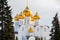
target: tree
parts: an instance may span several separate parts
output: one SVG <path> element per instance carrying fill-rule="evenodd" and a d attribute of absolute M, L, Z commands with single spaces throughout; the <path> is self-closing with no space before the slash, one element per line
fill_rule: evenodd
<path fill-rule="evenodd" d="M 1 33 L 0 37 L 2 38 L 0 40 L 14 40 L 14 29 L 12 19 L 10 5 L 9 7 L 7 2 L 9 1 L 5 0 L 0 0 L 0 18 L 1 24 L 0 22 L 0 27 L 2 27 L 1 31 L 0 35 Z"/>
<path fill-rule="evenodd" d="M 50 33 L 51 39 L 49 40 L 60 40 L 60 31 L 59 33 L 60 30 L 58 17 L 58 13 L 57 12 L 54 18 L 53 17 L 54 21 L 53 19 L 52 24 L 53 25 L 51 31 L 51 35 Z"/>
<path fill-rule="evenodd" d="M 4 4 L 3 0 L 0 0 L 0 28 L 1 26 L 0 35 L 0 40 L 4 40 L 5 36 L 4 35 L 4 31 L 3 26 L 4 28 L 4 21 L 3 23 L 4 20 L 4 16 L 3 18 L 4 12 L 5 8 L 4 10 L 5 7 L 4 6 L 5 2 Z"/>

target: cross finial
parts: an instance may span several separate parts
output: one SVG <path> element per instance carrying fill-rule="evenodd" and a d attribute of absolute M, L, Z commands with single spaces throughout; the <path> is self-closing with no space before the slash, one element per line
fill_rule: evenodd
<path fill-rule="evenodd" d="M 38 15 L 38 10 L 36 8 L 36 15 Z"/>
<path fill-rule="evenodd" d="M 26 1 L 26 5 L 28 6 L 28 0 Z"/>
<path fill-rule="evenodd" d="M 38 12 L 37 8 L 36 11 L 37 12 Z"/>

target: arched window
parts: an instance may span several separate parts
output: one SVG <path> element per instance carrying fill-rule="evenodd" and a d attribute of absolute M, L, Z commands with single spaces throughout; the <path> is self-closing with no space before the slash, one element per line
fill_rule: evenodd
<path fill-rule="evenodd" d="M 46 32 L 46 28 L 44 28 L 45 33 Z"/>
<path fill-rule="evenodd" d="M 22 31 L 24 31 L 24 28 L 22 26 Z"/>
<path fill-rule="evenodd" d="M 37 28 L 38 33 L 39 32 L 39 28 Z"/>
<path fill-rule="evenodd" d="M 46 40 L 46 37 L 44 37 L 44 40 Z"/>

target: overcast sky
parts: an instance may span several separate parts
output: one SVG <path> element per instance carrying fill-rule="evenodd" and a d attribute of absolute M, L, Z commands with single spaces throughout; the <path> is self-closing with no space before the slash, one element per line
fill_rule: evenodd
<path fill-rule="evenodd" d="M 28 0 L 28 5 L 30 9 L 33 13 L 34 15 L 36 11 L 37 8 L 37 12 L 38 11 L 41 18 L 40 21 L 40 25 L 50 25 L 51 27 L 51 23 L 53 19 L 53 18 L 58 11 L 59 21 L 60 19 L 60 15 L 59 17 L 60 13 L 60 0 Z M 8 4 L 11 6 L 12 10 L 12 15 L 13 17 L 17 14 L 15 13 L 20 13 L 20 11 L 23 11 L 25 9 L 27 0 L 8 0 Z"/>

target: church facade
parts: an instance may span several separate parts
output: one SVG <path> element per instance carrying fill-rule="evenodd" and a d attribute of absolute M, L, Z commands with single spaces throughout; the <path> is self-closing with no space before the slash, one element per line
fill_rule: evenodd
<path fill-rule="evenodd" d="M 49 26 L 42 26 L 39 24 L 40 20 L 40 16 L 37 11 L 36 13 L 33 17 L 32 12 L 31 10 L 30 10 L 28 6 L 26 6 L 26 8 L 21 12 L 19 13 L 21 14 L 16 14 L 16 16 L 14 18 L 14 22 L 15 34 L 16 32 L 15 37 L 17 36 L 18 38 L 18 40 L 46 40 L 47 38 L 46 33 L 47 35 L 48 27 Z"/>

